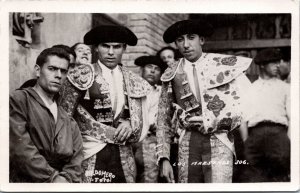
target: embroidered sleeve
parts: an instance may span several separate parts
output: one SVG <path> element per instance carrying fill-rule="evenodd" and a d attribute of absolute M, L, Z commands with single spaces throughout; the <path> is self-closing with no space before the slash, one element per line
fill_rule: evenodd
<path fill-rule="evenodd" d="M 71 83 L 69 80 L 66 80 L 63 85 L 59 92 L 58 105 L 62 107 L 67 113 L 70 117 L 73 117 L 74 114 L 78 105 L 80 99 L 83 94 L 84 91 L 81 91 L 78 89 L 73 85 Z"/>
<path fill-rule="evenodd" d="M 74 117 L 80 129 L 82 135 L 87 135 L 93 137 L 98 140 L 104 143 L 110 143 L 115 144 L 124 145 L 124 143 L 119 144 L 121 143 L 116 142 L 114 136 L 115 130 L 116 129 L 110 126 L 109 126 L 97 121 L 89 114 L 87 110 L 80 105 L 78 105 L 77 110 L 77 112 Z"/>
<path fill-rule="evenodd" d="M 172 104 L 174 100 L 172 93 L 172 86 L 170 82 L 165 82 L 167 83 L 163 83 L 162 88 L 161 95 L 159 101 L 158 111 L 157 126 L 157 130 L 156 134 L 157 138 L 157 144 L 156 151 L 158 159 L 157 164 L 161 158 L 165 158 L 170 159 L 170 145 L 173 135 L 174 137 L 174 132 L 171 125 L 172 114 L 173 114 Z"/>

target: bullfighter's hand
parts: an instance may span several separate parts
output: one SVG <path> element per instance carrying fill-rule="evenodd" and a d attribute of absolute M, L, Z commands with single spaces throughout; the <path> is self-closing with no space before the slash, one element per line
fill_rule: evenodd
<path fill-rule="evenodd" d="M 175 183 L 173 171 L 172 167 L 169 161 L 170 160 L 165 159 L 161 161 L 160 166 L 160 177 L 164 178 L 168 183 Z"/>
<path fill-rule="evenodd" d="M 125 121 L 121 123 L 120 123 L 115 132 L 115 133 L 114 137 L 117 142 L 122 143 L 126 141 L 131 135 L 133 132 L 130 122 L 130 121 L 127 120 Z"/>

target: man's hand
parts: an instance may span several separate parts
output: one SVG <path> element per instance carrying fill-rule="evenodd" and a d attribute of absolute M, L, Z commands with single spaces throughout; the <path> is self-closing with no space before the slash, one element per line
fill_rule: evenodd
<path fill-rule="evenodd" d="M 62 176 L 58 175 L 54 178 L 53 183 L 70 183 L 66 180 L 67 179 Z"/>
<path fill-rule="evenodd" d="M 121 123 L 120 123 L 115 132 L 114 137 L 117 142 L 122 143 L 126 141 L 131 135 L 133 132 L 132 127 L 131 129 L 130 121 L 126 120 L 128 121 L 125 121 Z"/>
<path fill-rule="evenodd" d="M 202 116 L 192 116 L 194 117 L 190 117 L 186 119 L 186 125 L 183 125 L 186 127 L 184 128 L 195 129 L 193 128 L 198 129 L 205 126 L 203 124 L 203 120 Z"/>
<path fill-rule="evenodd" d="M 172 166 L 171 165 L 169 161 L 170 160 L 165 159 L 161 161 L 160 166 L 160 177 L 164 178 L 168 183 L 175 183 L 173 172 Z"/>

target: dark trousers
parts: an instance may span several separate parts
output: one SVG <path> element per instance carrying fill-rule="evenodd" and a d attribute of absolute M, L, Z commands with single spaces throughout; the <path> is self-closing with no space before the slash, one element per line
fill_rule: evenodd
<path fill-rule="evenodd" d="M 111 144 L 107 144 L 103 149 L 96 154 L 95 173 L 99 173 L 93 176 L 92 184 L 93 183 L 105 182 L 116 183 L 126 183 L 126 181 L 121 163 L 120 152 L 118 145 Z"/>
<path fill-rule="evenodd" d="M 232 183 L 233 163 L 233 152 L 222 142 L 214 135 L 204 135 L 197 131 L 192 131 L 190 137 L 189 149 L 188 170 L 188 183 Z"/>
<path fill-rule="evenodd" d="M 241 136 L 240 130 L 237 128 L 236 128 L 229 134 L 234 140 L 235 151 L 236 155 L 235 160 L 239 160 L 241 161 L 245 160 L 244 153 L 244 144 L 243 140 Z M 235 162 L 234 161 L 233 168 L 233 177 L 232 181 L 233 183 L 237 183 L 242 182 L 243 172 L 246 169 L 244 168 L 248 165 L 242 164 L 235 164 Z"/>
<path fill-rule="evenodd" d="M 246 169 L 244 173 L 244 177 L 243 181 L 248 182 L 281 182 L 290 181 L 289 174 L 290 176 L 290 141 L 287 135 L 287 127 L 283 125 L 270 122 L 263 122 L 249 129 L 249 136 L 245 143 L 245 158 L 249 164 Z"/>
<path fill-rule="evenodd" d="M 204 135 L 199 132 L 192 131 L 189 150 L 189 161 L 188 182 L 191 183 L 198 183 L 211 182 L 211 167 L 210 165 L 194 164 L 192 163 L 197 163 L 207 161 L 205 162 L 209 162 L 211 159 L 211 153 L 210 136 L 208 135 Z"/>

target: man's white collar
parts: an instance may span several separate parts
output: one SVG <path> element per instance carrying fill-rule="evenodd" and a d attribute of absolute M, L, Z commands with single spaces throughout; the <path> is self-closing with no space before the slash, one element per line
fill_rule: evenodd
<path fill-rule="evenodd" d="M 203 60 L 205 54 L 203 51 L 200 57 L 199 57 L 197 61 L 193 62 L 188 61 L 185 57 L 184 59 L 185 61 L 185 65 L 186 64 L 190 65 L 199 63 L 202 59 Z"/>

